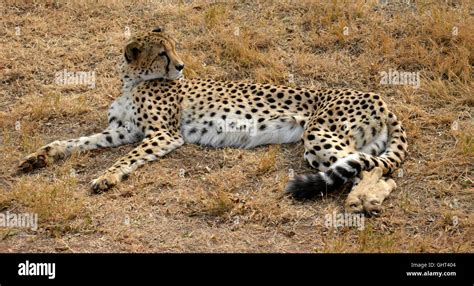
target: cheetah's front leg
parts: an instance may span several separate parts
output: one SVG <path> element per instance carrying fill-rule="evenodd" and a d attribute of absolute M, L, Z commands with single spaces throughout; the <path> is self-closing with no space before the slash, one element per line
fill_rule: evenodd
<path fill-rule="evenodd" d="M 93 192 L 98 193 L 105 191 L 109 189 L 128 177 L 134 170 L 148 162 L 154 161 L 170 152 L 184 144 L 184 140 L 179 133 L 172 134 L 166 131 L 157 131 L 147 136 L 140 145 L 118 161 L 103 174 L 98 178 L 92 181 L 92 188 Z"/>
<path fill-rule="evenodd" d="M 47 166 L 58 160 L 67 156 L 74 152 L 81 152 L 101 148 L 114 147 L 135 142 L 140 139 L 141 136 L 133 129 L 123 126 L 121 127 L 109 128 L 102 132 L 93 135 L 81 137 L 76 139 L 54 141 L 40 148 L 35 152 L 25 157 L 18 165 L 17 170 L 20 173 L 28 172 L 37 169 Z"/>

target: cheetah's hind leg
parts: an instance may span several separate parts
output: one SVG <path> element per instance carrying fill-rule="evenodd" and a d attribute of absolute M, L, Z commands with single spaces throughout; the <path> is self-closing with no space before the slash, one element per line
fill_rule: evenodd
<path fill-rule="evenodd" d="M 383 171 L 379 166 L 369 171 L 363 171 L 361 174 L 361 179 L 358 184 L 353 187 L 346 200 L 345 205 L 346 212 L 364 212 L 370 215 L 379 215 L 383 210 L 382 203 L 396 187 L 396 182 L 392 179 L 387 179 L 383 178 Z"/>

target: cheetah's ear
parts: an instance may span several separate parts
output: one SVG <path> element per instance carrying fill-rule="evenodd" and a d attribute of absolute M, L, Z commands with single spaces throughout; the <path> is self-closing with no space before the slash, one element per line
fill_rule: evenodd
<path fill-rule="evenodd" d="M 138 42 L 134 41 L 132 41 L 126 45 L 124 55 L 127 62 L 130 62 L 136 60 L 141 51 L 141 48 Z"/>
<path fill-rule="evenodd" d="M 153 31 L 152 29 L 152 32 L 157 32 L 157 33 L 165 31 L 164 30 L 164 29 L 160 27 L 156 27 Z"/>

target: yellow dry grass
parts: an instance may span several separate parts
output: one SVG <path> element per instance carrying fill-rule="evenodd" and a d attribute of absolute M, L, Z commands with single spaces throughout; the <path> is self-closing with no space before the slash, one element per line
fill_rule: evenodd
<path fill-rule="evenodd" d="M 0 227 L 0 251 L 5 252 L 381 252 L 473 252 L 473 168 L 474 164 L 473 117 L 474 12 L 470 1 L 290 1 L 286 0 L 262 1 L 112 1 L 8 1 L 0 2 L 2 14 L 0 30 L 0 161 L 0 211 L 38 213 L 39 230 Z M 290 173 L 312 172 L 302 159 L 301 145 L 265 146 L 252 150 L 214 149 L 196 146 L 185 146 L 156 163 L 141 168 L 130 179 L 106 194 L 94 196 L 88 194 L 88 182 L 133 147 L 128 146 L 76 156 L 49 168 L 29 175 L 13 176 L 13 171 L 20 158 L 44 144 L 57 139 L 72 138 L 100 131 L 106 126 L 106 107 L 121 93 L 117 65 L 128 29 L 131 33 L 151 29 L 161 25 L 179 41 L 178 49 L 186 63 L 186 76 L 253 81 L 302 86 L 349 87 L 381 93 L 390 107 L 403 121 L 408 133 L 410 154 L 396 179 L 398 187 L 385 202 L 386 210 L 380 218 L 366 218 L 364 230 L 325 227 L 325 214 L 341 211 L 347 192 L 323 197 L 313 202 L 298 203 L 281 195 Z M 96 72 L 96 86 L 55 84 L 55 74 L 64 70 Z M 421 87 L 380 84 L 381 71 L 420 72 Z"/>

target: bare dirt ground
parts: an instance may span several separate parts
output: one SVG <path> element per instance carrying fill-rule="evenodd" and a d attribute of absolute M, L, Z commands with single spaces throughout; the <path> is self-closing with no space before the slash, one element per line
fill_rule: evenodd
<path fill-rule="evenodd" d="M 153 1 L 109 1 L 1 1 L 0 50 L 0 212 L 37 213 L 39 220 L 38 230 L 0 226 L 0 252 L 474 252 L 473 211 L 474 128 L 473 119 L 474 10 L 469 1 Z M 21 157 L 54 140 L 72 138 L 100 131 L 107 126 L 107 107 L 121 93 L 117 66 L 127 34 L 163 27 L 179 41 L 178 51 L 186 62 L 186 77 L 206 77 L 225 80 L 244 80 L 313 87 L 347 87 L 381 93 L 391 109 L 402 119 L 409 138 L 409 155 L 400 173 L 394 175 L 398 187 L 385 202 L 385 212 L 379 217 L 365 218 L 363 230 L 351 227 L 332 228 L 325 225 L 325 215 L 342 212 L 347 191 L 310 202 L 295 202 L 281 194 L 291 170 L 298 174 L 312 171 L 303 160 L 302 145 L 264 146 L 252 150 L 216 149 L 187 145 L 158 161 L 140 169 L 118 187 L 103 195 L 89 195 L 89 182 L 134 146 L 92 152 L 71 158 L 35 173 L 19 176 L 12 174 Z M 419 73 L 421 86 L 381 84 L 381 75 L 391 70 Z M 57 84 L 56 73 L 65 72 L 94 72 L 95 87 L 85 84 Z"/>

